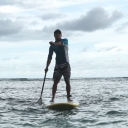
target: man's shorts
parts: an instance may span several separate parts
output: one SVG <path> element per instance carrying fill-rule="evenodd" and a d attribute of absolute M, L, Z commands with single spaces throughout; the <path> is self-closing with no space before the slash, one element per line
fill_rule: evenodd
<path fill-rule="evenodd" d="M 55 65 L 53 76 L 53 80 L 56 81 L 54 80 L 60 81 L 61 77 L 63 76 L 65 81 L 69 81 L 70 80 L 71 72 L 70 64 L 68 63 L 63 63 L 65 64 Z"/>

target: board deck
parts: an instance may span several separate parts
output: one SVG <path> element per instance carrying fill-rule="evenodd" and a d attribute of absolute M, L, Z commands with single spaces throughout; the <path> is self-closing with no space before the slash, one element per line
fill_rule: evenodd
<path fill-rule="evenodd" d="M 70 102 L 66 100 L 68 99 L 55 99 L 54 102 L 50 102 L 50 99 L 48 99 L 44 101 L 44 106 L 47 108 L 55 110 L 70 110 L 74 108 L 79 106 L 79 102 L 75 100 L 74 100 Z"/>

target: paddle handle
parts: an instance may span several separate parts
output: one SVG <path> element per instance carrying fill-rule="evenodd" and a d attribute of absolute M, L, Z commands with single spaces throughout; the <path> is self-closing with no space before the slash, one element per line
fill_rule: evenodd
<path fill-rule="evenodd" d="M 44 81 L 43 79 L 43 84 L 40 97 L 41 99 L 42 97 L 44 86 L 45 81 L 46 77 L 46 73 L 45 71 Z"/>

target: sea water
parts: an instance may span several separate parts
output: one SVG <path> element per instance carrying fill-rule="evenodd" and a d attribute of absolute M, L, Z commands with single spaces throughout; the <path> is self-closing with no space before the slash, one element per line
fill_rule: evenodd
<path fill-rule="evenodd" d="M 80 102 L 80 106 L 75 109 L 71 110 L 63 111 L 58 111 L 50 110 L 46 108 L 42 105 L 37 104 L 38 99 L 39 99 L 43 82 L 39 79 L 1 79 L 0 82 L 0 128 L 128 128 L 128 78 L 84 78 L 80 79 L 71 79 L 71 90 L 72 98 Z M 42 99 L 51 98 L 52 86 L 53 82 L 51 79 L 47 79 L 45 83 L 44 88 Z M 57 93 L 55 98 L 66 98 L 65 83 L 62 79 L 58 85 Z"/>

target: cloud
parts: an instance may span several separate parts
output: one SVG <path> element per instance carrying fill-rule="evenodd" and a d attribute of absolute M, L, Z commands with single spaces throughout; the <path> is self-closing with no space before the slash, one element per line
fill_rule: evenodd
<path fill-rule="evenodd" d="M 21 4 L 23 2 L 20 0 L 1 0 L 0 4 L 1 6 L 10 5 Z"/>
<path fill-rule="evenodd" d="M 20 30 L 22 29 L 17 29 L 15 28 L 11 29 L 11 26 L 9 29 L 1 31 L 0 29 L 0 40 L 3 41 L 16 42 L 14 41 L 18 42 L 22 41 L 37 40 L 47 40 L 53 37 L 53 34 L 48 34 L 50 33 L 45 32 L 41 29 L 24 29 Z"/>
<path fill-rule="evenodd" d="M 50 20 L 55 19 L 62 18 L 66 17 L 66 15 L 61 13 L 49 13 L 45 14 L 38 16 L 43 20 Z"/>
<path fill-rule="evenodd" d="M 0 5 L 2 7 L 17 7 L 30 9 L 31 8 L 37 8 L 38 6 L 42 6 L 44 2 L 45 1 L 39 0 L 38 1 L 32 0 L 28 0 L 24 1 L 20 0 L 1 0 Z"/>
<path fill-rule="evenodd" d="M 12 21 L 13 20 L 8 19 L 6 20 L 0 20 L 0 36 L 3 36 L 15 34 L 19 33 L 22 29 L 22 27 L 21 23 Z"/>
<path fill-rule="evenodd" d="M 77 75 L 77 76 L 81 77 L 78 74 L 82 74 L 81 76 L 89 76 L 88 72 L 89 73 L 91 74 L 91 78 L 93 76 L 97 76 L 96 74 L 94 75 L 95 72 L 98 72 L 100 77 L 103 76 L 114 76 L 114 72 L 115 74 L 115 75 L 119 76 L 119 72 L 121 73 L 120 76 L 124 76 L 128 75 L 124 72 L 127 71 L 127 67 L 128 63 L 127 58 L 127 54 L 124 53 L 122 49 L 122 52 L 109 52 L 102 53 L 96 52 L 92 50 L 92 52 L 85 53 L 81 52 L 77 55 L 76 56 L 74 52 L 74 58 L 77 58 L 77 61 L 72 62 L 71 60 L 72 72 L 76 71 L 77 73 L 78 71 Z M 77 66 L 77 71 L 76 69 Z M 128 54 L 128 51 L 127 52 Z"/>
<path fill-rule="evenodd" d="M 80 1 L 76 0 L 36 0 L 38 1 L 32 0 L 28 0 L 24 1 L 20 0 L 1 0 L 0 4 L 1 6 L 12 5 L 22 6 L 24 8 L 32 8 L 30 7 L 35 8 L 40 8 L 41 6 L 41 9 L 48 9 L 55 8 L 60 7 L 58 8 L 71 5 L 73 5 L 88 2 L 88 0 L 78 0 Z"/>
<path fill-rule="evenodd" d="M 9 15 L 5 13 L 1 13 L 0 11 L 0 19 L 2 19 L 8 16 Z"/>
<path fill-rule="evenodd" d="M 114 42 L 104 42 L 106 43 L 102 42 L 104 43 L 95 44 L 94 46 L 88 47 L 84 47 L 82 51 L 82 52 L 91 53 L 97 53 L 101 54 L 101 51 L 103 53 L 104 52 L 106 54 L 112 54 L 112 52 L 115 53 L 124 52 L 122 53 L 127 52 L 128 52 L 127 44 L 126 46 L 123 44 L 117 44 Z"/>
<path fill-rule="evenodd" d="M 47 39 L 47 38 L 49 34 L 45 32 L 42 32 L 44 31 L 40 28 L 41 29 L 37 28 L 33 28 L 35 29 L 28 27 L 28 21 L 12 21 L 11 19 L 7 19 L 5 20 L 0 20 L 0 40 L 3 41 L 17 41 L 30 40 L 34 40 Z M 30 25 L 34 25 L 38 24 L 38 22 L 36 23 L 33 22 L 33 24 L 31 21 Z"/>
<path fill-rule="evenodd" d="M 116 29 L 116 32 L 119 32 L 125 30 L 128 26 L 128 21 L 124 23 L 122 25 Z"/>
<path fill-rule="evenodd" d="M 19 59 L 19 55 L 14 57 L 3 58 L 0 60 L 5 61 L 15 60 Z"/>
<path fill-rule="evenodd" d="M 44 27 L 43 31 L 44 30 L 47 31 L 56 29 L 57 28 L 64 29 L 62 30 L 77 31 L 85 31 L 90 32 L 95 31 L 100 29 L 104 29 L 110 27 L 114 22 L 118 20 L 122 17 L 123 17 L 122 13 L 118 11 L 114 11 L 111 16 L 108 15 L 106 10 L 104 8 L 98 7 L 96 8 L 94 8 L 88 12 L 86 13 L 88 14 L 84 15 L 77 19 L 71 20 L 73 21 L 68 21 L 60 22 L 53 26 L 48 26 Z"/>
<path fill-rule="evenodd" d="M 115 46 L 107 46 L 109 47 L 104 47 L 97 50 L 97 52 L 103 52 L 116 51 L 121 51 L 121 49 L 119 47 Z"/>
<path fill-rule="evenodd" d="M 19 15 L 16 15 L 10 16 L 10 19 L 7 18 L 7 14 L 8 16 L 7 12 L 5 17 L 2 16 L 4 15 L 4 13 L 0 13 L 1 16 L 4 18 L 0 19 L 0 40 L 3 41 L 14 41 L 33 40 L 45 40 L 49 38 L 49 33 L 54 32 L 54 30 L 59 28 L 63 30 L 67 30 L 69 31 L 64 31 L 65 35 L 69 32 L 72 34 L 70 31 L 75 31 L 73 32 L 80 31 L 85 31 L 90 32 L 101 29 L 104 29 L 111 26 L 114 22 L 122 17 L 122 13 L 118 12 L 119 11 L 114 11 L 111 16 L 108 15 L 106 10 L 103 9 L 105 8 L 98 7 L 100 8 L 95 8 L 91 10 L 84 15 L 77 19 L 70 21 L 61 21 L 54 25 L 55 22 L 51 22 L 53 23 L 49 22 L 56 19 L 58 20 L 58 17 L 65 17 L 66 15 L 62 13 L 58 13 L 52 12 L 53 13 L 48 12 L 47 14 L 39 15 L 40 13 L 32 14 L 35 16 L 31 16 L 32 12 L 31 13 L 30 11 L 27 16 L 22 16 L 25 18 L 19 18 Z M 44 20 L 42 21 L 38 19 L 40 17 L 42 19 Z M 48 24 L 53 24 L 50 26 L 45 26 Z M 53 35 L 50 34 L 52 39 L 52 37 Z M 29 0 L 28 4 L 30 2 Z M 10 1 L 5 1 L 8 2 Z M 30 17 L 29 14 L 29 13 L 30 13 Z"/>

